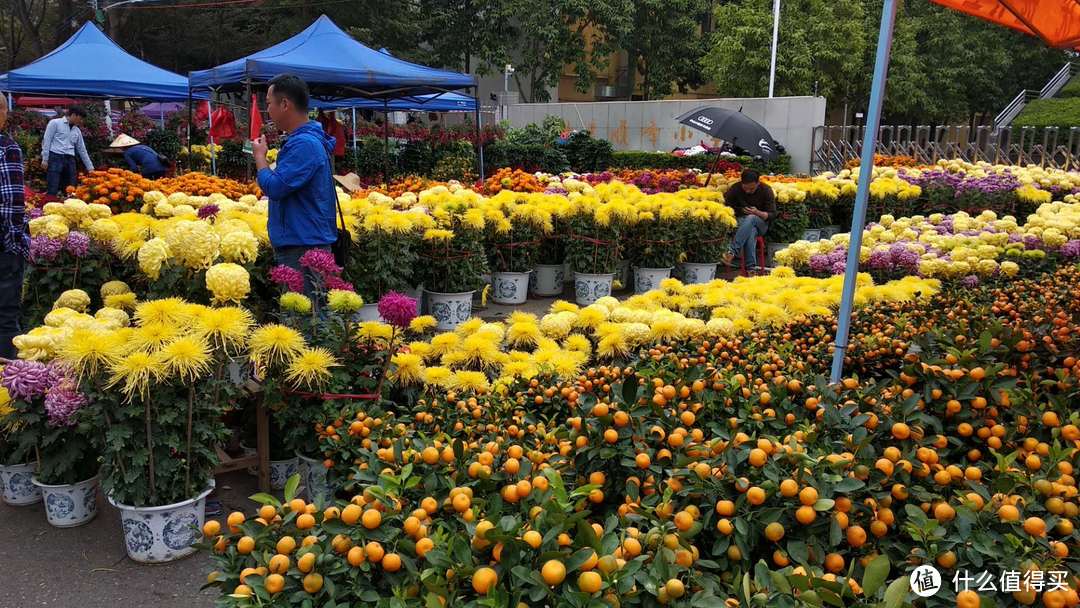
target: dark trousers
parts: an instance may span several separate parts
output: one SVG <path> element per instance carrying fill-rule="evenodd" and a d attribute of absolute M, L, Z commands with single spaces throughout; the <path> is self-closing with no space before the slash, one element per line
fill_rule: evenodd
<path fill-rule="evenodd" d="M 275 264 L 287 266 L 302 272 L 304 277 L 304 294 L 312 301 L 313 307 L 317 310 L 320 305 L 315 282 L 319 279 L 316 273 L 300 266 L 300 258 L 310 250 L 317 249 L 329 251 L 330 246 L 286 246 L 274 248 Z"/>
<path fill-rule="evenodd" d="M 67 186 L 74 186 L 76 183 L 77 172 L 76 163 L 76 159 L 74 155 L 68 155 L 50 154 L 48 162 L 46 179 L 47 185 L 47 194 L 54 196 L 65 194 Z"/>
<path fill-rule="evenodd" d="M 16 351 L 12 343 L 14 337 L 23 333 L 20 325 L 21 309 L 21 302 L 25 264 L 24 258 L 20 254 L 0 253 L 0 357 L 11 359 L 16 358 Z"/>
<path fill-rule="evenodd" d="M 163 178 L 165 175 L 165 171 L 160 171 L 158 172 L 154 172 L 148 173 L 143 175 L 146 179 L 155 180 Z"/>

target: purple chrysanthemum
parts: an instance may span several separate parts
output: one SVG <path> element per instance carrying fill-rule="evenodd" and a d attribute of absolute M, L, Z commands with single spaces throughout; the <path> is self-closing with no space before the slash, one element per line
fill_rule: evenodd
<path fill-rule="evenodd" d="M 844 274 L 846 269 L 846 263 L 844 260 L 840 260 L 833 263 L 831 268 L 831 272 L 835 275 Z"/>
<path fill-rule="evenodd" d="M 816 273 L 822 273 L 827 272 L 831 265 L 831 263 L 828 255 L 822 254 L 814 254 L 809 259 L 809 265 L 812 271 Z"/>
<path fill-rule="evenodd" d="M 299 261 L 300 265 L 317 272 L 325 276 L 338 276 L 342 272 L 342 268 L 336 264 L 333 254 L 327 250 L 317 249 L 311 249 L 302 255 Z"/>
<path fill-rule="evenodd" d="M 52 369 L 48 366 L 40 362 L 20 360 L 13 360 L 5 366 L 0 374 L 0 382 L 13 398 L 25 400 L 29 400 L 42 395 L 55 383 L 56 379 Z"/>
<path fill-rule="evenodd" d="M 30 238 L 30 258 L 33 263 L 39 263 L 53 262 L 63 249 L 65 242 L 44 236 L 38 236 Z"/>
<path fill-rule="evenodd" d="M 288 266 L 283 265 L 279 265 L 272 268 L 269 275 L 272 282 L 282 286 L 289 291 L 302 293 L 304 289 L 304 279 L 303 275 L 300 271 Z"/>
<path fill-rule="evenodd" d="M 1080 258 L 1080 239 L 1074 239 L 1065 243 L 1061 248 L 1060 252 L 1063 257 L 1068 258 Z"/>
<path fill-rule="evenodd" d="M 355 292 L 355 288 L 352 283 L 344 280 L 337 276 L 332 275 L 325 277 L 324 280 L 327 290 L 339 290 Z"/>
<path fill-rule="evenodd" d="M 377 306 L 380 316 L 387 322 L 399 328 L 406 328 L 417 315 L 417 303 L 415 299 L 400 293 L 391 291 L 384 295 L 379 301 Z"/>
<path fill-rule="evenodd" d="M 965 287 L 969 288 L 973 288 L 978 286 L 980 281 L 978 275 L 967 275 L 961 280 L 961 284 Z"/>
<path fill-rule="evenodd" d="M 84 233 L 77 231 L 72 231 L 67 234 L 65 245 L 66 249 L 76 257 L 79 258 L 85 255 L 88 251 L 90 243 L 90 238 Z"/>
<path fill-rule="evenodd" d="M 219 206 L 213 203 L 209 203 L 204 205 L 197 210 L 197 215 L 200 219 L 204 219 L 216 216 L 220 210 Z"/>
<path fill-rule="evenodd" d="M 27 211 L 27 219 L 30 220 L 38 218 L 44 215 L 43 209 L 39 207 L 30 207 Z"/>
<path fill-rule="evenodd" d="M 87 404 L 88 400 L 86 396 L 78 390 L 77 385 L 74 381 L 64 378 L 46 394 L 44 405 L 48 418 L 49 424 L 53 426 L 72 426 L 75 422 L 73 418 L 74 414 Z"/>

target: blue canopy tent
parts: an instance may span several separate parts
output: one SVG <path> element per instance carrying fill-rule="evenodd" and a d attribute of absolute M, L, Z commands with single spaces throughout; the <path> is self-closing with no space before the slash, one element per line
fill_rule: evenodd
<path fill-rule="evenodd" d="M 0 75 L 0 91 L 71 96 L 144 99 L 154 101 L 186 100 L 189 95 L 187 78 L 147 63 L 131 55 L 111 40 L 92 23 L 87 21 L 71 38 L 49 53 L 27 65 Z"/>
<path fill-rule="evenodd" d="M 357 98 L 334 100 L 328 101 L 313 99 L 311 106 L 317 109 L 367 109 L 381 111 L 385 109 L 394 112 L 398 111 L 409 112 L 472 112 L 476 110 L 476 98 L 456 93 L 437 94 L 403 97 L 393 99 L 385 103 L 379 100 L 364 98 Z"/>
<path fill-rule="evenodd" d="M 267 82 L 282 73 L 295 74 L 307 82 L 313 98 L 319 103 L 355 99 L 379 100 L 385 113 L 392 99 L 442 94 L 472 88 L 475 94 L 478 82 L 474 76 L 415 64 L 363 45 L 341 29 L 327 15 L 322 15 L 307 28 L 289 39 L 247 56 L 212 68 L 188 73 L 191 90 L 208 90 L 218 92 L 246 91 L 245 99 L 249 99 L 252 85 Z M 474 95 L 477 130 L 477 145 L 479 145 L 479 104 Z"/>

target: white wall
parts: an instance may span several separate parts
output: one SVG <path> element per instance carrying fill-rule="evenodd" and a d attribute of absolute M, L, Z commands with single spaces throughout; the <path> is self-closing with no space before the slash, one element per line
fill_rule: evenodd
<path fill-rule="evenodd" d="M 711 145 L 716 145 L 716 141 L 705 137 L 703 133 L 679 124 L 675 118 L 700 106 L 712 106 L 741 111 L 764 126 L 792 157 L 792 170 L 797 173 L 809 172 L 813 128 L 825 124 L 826 98 L 805 96 L 772 98 L 734 98 L 691 100 L 637 101 L 531 104 L 509 105 L 509 119 L 512 126 L 518 127 L 541 122 L 548 115 L 561 116 L 572 128 L 589 130 L 593 135 L 611 141 L 617 150 L 668 151 L 678 147 L 690 147 L 704 140 Z"/>

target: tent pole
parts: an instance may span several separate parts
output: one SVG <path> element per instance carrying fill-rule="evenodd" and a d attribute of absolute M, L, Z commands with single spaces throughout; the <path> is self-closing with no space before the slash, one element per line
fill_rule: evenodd
<path fill-rule="evenodd" d="M 213 120 L 212 117 L 212 99 L 213 95 L 211 93 L 211 99 L 208 100 L 208 138 L 210 147 L 211 159 L 211 174 L 216 176 L 216 154 L 214 144 L 214 139 L 212 135 Z"/>
<path fill-rule="evenodd" d="M 483 159 L 483 148 L 481 140 L 480 120 L 481 119 L 479 93 L 479 89 L 476 85 L 474 88 L 474 99 L 475 103 L 474 112 L 475 126 L 474 124 L 475 138 L 475 143 L 477 150 L 478 173 L 482 182 L 485 178 Z"/>
<path fill-rule="evenodd" d="M 189 85 L 188 92 L 188 114 L 187 129 L 186 133 L 187 137 L 188 159 L 189 171 L 192 164 L 192 155 L 191 157 L 192 150 L 191 146 L 193 114 L 193 99 L 192 90 Z"/>
<path fill-rule="evenodd" d="M 877 135 L 879 129 L 896 14 L 896 0 L 884 0 L 867 115 L 856 196 L 852 218 L 852 222 L 841 302 L 838 314 L 838 328 L 834 343 L 834 355 L 830 379 L 831 384 L 839 383 L 843 374 L 844 360 L 849 341 L 849 334 L 867 203 L 872 174 Z"/>
<path fill-rule="evenodd" d="M 389 186 L 390 177 L 389 176 L 389 165 L 390 161 L 389 157 L 390 153 L 389 142 L 389 111 L 388 98 L 384 98 L 384 172 L 383 181 Z"/>
<path fill-rule="evenodd" d="M 252 97 L 252 87 L 250 78 L 245 78 L 245 101 L 252 104 L 249 108 L 248 114 L 249 118 L 249 137 L 251 129 L 250 118 L 255 109 L 254 101 Z M 249 158 L 245 157 L 245 166 L 246 178 L 250 180 L 253 172 L 251 170 L 254 156 L 253 155 Z"/>

